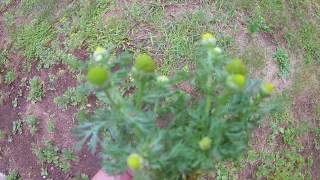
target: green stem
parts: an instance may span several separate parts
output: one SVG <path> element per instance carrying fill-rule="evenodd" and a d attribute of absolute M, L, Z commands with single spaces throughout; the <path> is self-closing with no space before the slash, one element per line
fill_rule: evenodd
<path fill-rule="evenodd" d="M 211 100 L 212 102 L 210 95 L 207 95 L 206 102 L 205 112 L 208 117 L 210 112 L 211 106 Z"/>
<path fill-rule="evenodd" d="M 142 107 L 142 98 L 144 93 L 145 83 L 143 80 L 140 82 L 140 86 L 138 91 L 138 95 L 136 101 L 136 105 L 138 109 L 141 109 Z"/>
<path fill-rule="evenodd" d="M 110 102 L 112 107 L 117 108 L 118 106 L 112 98 L 109 92 L 108 91 L 107 89 L 105 92 L 105 93 Z"/>

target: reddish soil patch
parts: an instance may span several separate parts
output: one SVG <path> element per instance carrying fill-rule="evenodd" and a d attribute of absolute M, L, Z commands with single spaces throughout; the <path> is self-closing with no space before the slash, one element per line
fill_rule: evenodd
<path fill-rule="evenodd" d="M 74 118 L 74 114 L 78 108 L 71 108 L 67 111 L 60 111 L 53 102 L 53 98 L 62 95 L 65 90 L 69 87 L 76 86 L 76 81 L 72 74 L 68 72 L 67 67 L 61 64 L 55 66 L 49 70 L 37 71 L 34 63 L 32 73 L 26 73 L 22 71 L 21 62 L 25 59 L 10 53 L 9 63 L 6 67 L 14 70 L 18 78 L 9 86 L 0 81 L 0 91 L 5 93 L 4 103 L 0 108 L 0 129 L 6 136 L 0 142 L 0 172 L 7 174 L 10 170 L 17 170 L 23 179 L 29 180 L 41 179 L 41 166 L 38 161 L 36 156 L 32 152 L 32 143 L 42 147 L 45 139 L 53 141 L 60 149 L 67 148 L 71 148 L 75 145 L 77 141 L 72 132 L 75 125 Z M 49 178 L 61 180 L 70 179 L 78 173 L 84 173 L 91 177 L 100 169 L 99 158 L 95 155 L 93 155 L 85 148 L 77 153 L 81 161 L 72 164 L 72 169 L 69 173 L 65 173 L 49 164 L 43 166 L 48 168 Z M 49 73 L 55 75 L 64 72 L 56 81 L 55 86 L 56 90 L 53 91 L 45 87 L 45 97 L 41 102 L 33 104 L 26 100 L 29 89 L 25 87 L 20 87 L 20 82 L 23 77 L 29 80 L 34 76 L 38 76 L 43 80 L 45 85 L 49 85 Z M 33 115 L 37 117 L 39 121 L 39 130 L 34 137 L 30 134 L 25 123 L 23 121 L 23 130 L 22 134 L 12 135 L 12 122 L 18 120 L 22 120 L 28 115 Z M 9 48 L 10 41 L 5 30 L 2 16 L 4 12 L 0 12 L 0 48 L 3 49 Z M 56 129 L 55 133 L 49 133 L 47 130 L 48 119 L 50 114 L 54 114 Z M 85 51 L 80 50 L 74 53 L 82 60 L 88 56 Z M 17 97 L 18 106 L 15 109 L 12 105 L 12 101 Z M 19 1 L 14 1 L 7 9 L 11 6 L 16 6 Z M 22 96 L 18 96 L 18 90 L 22 90 Z M 12 142 L 8 141 L 8 136 L 12 136 Z"/>
<path fill-rule="evenodd" d="M 76 108 L 72 108 L 64 113 L 53 104 L 53 98 L 63 93 L 69 86 L 75 86 L 75 81 L 72 75 L 66 72 L 63 77 L 57 80 L 56 91 L 45 90 L 46 94 L 45 98 L 39 103 L 33 104 L 27 101 L 26 102 L 27 90 L 23 90 L 23 96 L 18 98 L 18 107 L 13 109 L 11 103 L 17 95 L 19 88 L 19 83 L 20 77 L 27 77 L 28 80 L 35 75 L 40 76 L 43 81 L 47 84 L 48 78 L 48 72 L 35 72 L 35 71 L 27 75 L 25 74 L 18 74 L 18 78 L 12 86 L 1 86 L 1 90 L 8 93 L 8 95 L 4 102 L 4 105 L 0 107 L 0 127 L 4 132 L 7 135 L 11 134 L 12 126 L 13 121 L 24 119 L 25 116 L 30 115 L 36 116 L 39 120 L 39 131 L 34 137 L 29 133 L 25 124 L 23 127 L 23 133 L 20 135 L 13 135 L 13 142 L 8 142 L 5 140 L 0 142 L 1 148 L 1 153 L 0 172 L 6 172 L 16 168 L 24 179 L 41 179 L 40 173 L 41 166 L 38 164 L 36 156 L 32 152 L 31 147 L 31 143 L 37 144 L 41 147 L 44 139 L 52 140 L 60 149 L 65 148 L 70 148 L 77 142 L 72 132 L 74 125 L 74 120 L 73 115 L 76 111 Z M 80 158 L 80 162 L 76 164 L 73 164 L 71 173 L 63 174 L 60 170 L 52 167 L 48 164 L 49 175 L 54 179 L 69 179 L 78 172 L 84 173 L 92 177 L 99 169 L 99 159 L 95 156 L 89 153 L 87 149 L 85 149 L 77 153 Z M 55 114 L 56 131 L 52 134 L 47 132 L 47 124 L 50 114 Z M 66 68 L 65 66 L 59 65 L 52 69 L 51 73 Z M 13 58 L 10 60 L 22 60 L 18 58 Z"/>

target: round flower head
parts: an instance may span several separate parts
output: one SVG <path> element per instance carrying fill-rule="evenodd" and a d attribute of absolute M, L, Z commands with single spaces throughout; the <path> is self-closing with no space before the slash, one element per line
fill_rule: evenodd
<path fill-rule="evenodd" d="M 127 163 L 128 167 L 132 170 L 138 170 L 142 168 L 142 162 L 143 160 L 141 156 L 135 153 L 131 154 L 130 154 L 127 159 Z"/>
<path fill-rule="evenodd" d="M 273 91 L 273 84 L 271 83 L 263 83 L 261 86 L 262 92 L 267 95 L 270 95 Z"/>
<path fill-rule="evenodd" d="M 226 67 L 226 71 L 231 74 L 238 74 L 245 75 L 247 74 L 247 70 L 245 64 L 241 61 L 243 60 L 237 59 L 235 59 L 230 62 L 232 63 L 229 63 Z"/>
<path fill-rule="evenodd" d="M 153 61 L 152 57 L 145 53 L 141 54 L 139 54 L 136 58 L 134 66 L 137 70 L 147 73 L 151 73 L 155 71 L 156 69 L 156 64 L 154 60 Z"/>
<path fill-rule="evenodd" d="M 227 82 L 226 82 L 229 87 L 236 90 L 240 90 L 244 88 L 246 84 L 246 77 L 240 74 L 234 74 L 236 75 L 232 75 L 227 78 Z"/>
<path fill-rule="evenodd" d="M 199 142 L 199 146 L 201 150 L 208 150 L 211 146 L 212 141 L 209 137 L 206 137 L 202 138 Z"/>
<path fill-rule="evenodd" d="M 216 41 L 215 36 L 213 34 L 209 33 L 204 33 L 202 36 L 201 42 L 206 45 L 210 44 L 215 45 Z"/>
<path fill-rule="evenodd" d="M 96 67 L 89 68 L 87 75 L 87 77 L 88 81 L 94 85 L 101 86 L 103 85 L 108 78 L 109 74 L 109 71 L 105 68 L 101 66 L 94 66 Z"/>
<path fill-rule="evenodd" d="M 93 55 L 95 61 L 101 61 L 102 60 L 105 53 L 106 53 L 106 49 L 101 47 L 97 47 Z"/>

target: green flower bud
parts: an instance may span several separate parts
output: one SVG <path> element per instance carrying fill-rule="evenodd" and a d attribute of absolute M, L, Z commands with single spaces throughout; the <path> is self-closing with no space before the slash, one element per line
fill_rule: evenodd
<path fill-rule="evenodd" d="M 109 71 L 105 68 L 101 66 L 94 66 L 96 67 L 89 68 L 87 75 L 87 77 L 88 81 L 94 85 L 101 86 L 103 85 L 108 78 L 109 74 Z"/>
<path fill-rule="evenodd" d="M 243 60 L 238 59 L 234 59 L 233 61 L 226 66 L 226 71 L 231 74 L 238 74 L 245 75 L 247 74 L 247 70 L 245 64 L 241 61 Z"/>
<path fill-rule="evenodd" d="M 270 95 L 273 91 L 273 84 L 271 83 L 263 83 L 261 86 L 262 92 L 267 95 Z"/>
<path fill-rule="evenodd" d="M 209 44 L 213 44 L 213 46 L 216 42 L 216 40 L 213 34 L 209 33 L 204 33 L 202 36 L 201 40 L 202 44 L 206 44 L 204 45 Z"/>
<path fill-rule="evenodd" d="M 94 60 L 97 61 L 101 61 L 103 59 L 103 55 L 106 53 L 106 49 L 101 47 L 97 47 L 93 55 Z"/>
<path fill-rule="evenodd" d="M 143 160 L 141 156 L 135 153 L 134 153 L 130 155 L 129 155 L 127 159 L 127 163 L 128 167 L 132 170 L 140 170 L 142 167 Z"/>
<path fill-rule="evenodd" d="M 136 69 L 143 72 L 150 73 L 154 72 L 156 69 L 156 64 L 154 60 L 153 61 L 152 57 L 145 53 L 141 54 L 140 54 L 136 57 L 135 64 L 136 65 L 134 65 Z"/>
<path fill-rule="evenodd" d="M 215 39 L 214 35 L 210 33 L 204 33 L 202 36 L 202 41 L 209 41 L 213 39 Z"/>
<path fill-rule="evenodd" d="M 209 137 L 205 137 L 203 138 L 199 141 L 199 145 L 200 149 L 204 151 L 209 149 L 211 147 L 212 141 Z"/>
<path fill-rule="evenodd" d="M 227 78 L 227 85 L 231 88 L 236 90 L 240 90 L 244 88 L 246 84 L 246 77 L 240 74 L 234 74 L 236 75 L 232 75 Z"/>

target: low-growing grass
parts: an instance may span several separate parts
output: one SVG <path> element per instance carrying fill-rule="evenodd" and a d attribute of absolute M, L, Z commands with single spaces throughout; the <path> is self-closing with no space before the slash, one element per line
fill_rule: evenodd
<path fill-rule="evenodd" d="M 5 50 L 0 50 L 0 71 L 1 73 L 4 69 L 5 66 L 6 68 L 8 57 L 8 52 Z"/>
<path fill-rule="evenodd" d="M 56 126 L 54 118 L 51 116 L 50 117 L 48 121 L 47 128 L 47 129 L 49 133 L 54 133 L 56 129 Z"/>
<path fill-rule="evenodd" d="M 298 153 L 294 151 L 287 150 L 287 151 L 271 153 L 264 152 L 260 152 L 259 155 L 262 160 L 263 160 L 261 164 L 259 165 L 256 173 L 256 177 L 259 179 L 265 178 L 267 177 L 273 179 L 290 179 L 298 179 L 311 178 L 310 170 L 311 166 L 307 163 L 304 157 Z M 305 168 L 309 169 L 307 170 L 309 171 L 304 172 Z"/>
<path fill-rule="evenodd" d="M 257 33 L 261 31 L 269 32 L 270 30 L 270 29 L 266 23 L 265 22 L 264 18 L 262 16 L 258 15 L 257 17 L 250 18 L 248 21 L 248 30 L 251 34 L 255 35 Z"/>
<path fill-rule="evenodd" d="M 5 76 L 5 82 L 8 86 L 9 85 L 15 81 L 16 77 L 16 75 L 14 71 L 11 70 L 7 72 Z"/>
<path fill-rule="evenodd" d="M 4 103 L 5 95 L 1 90 L 0 93 L 0 108 Z"/>
<path fill-rule="evenodd" d="M 89 180 L 89 179 L 88 175 L 87 175 L 83 173 L 77 173 L 73 179 L 71 180 Z"/>
<path fill-rule="evenodd" d="M 16 31 L 12 31 L 11 36 L 11 37 L 14 41 L 14 45 L 18 48 L 22 50 L 24 56 L 29 59 L 37 59 L 43 57 L 42 54 L 47 52 L 43 52 L 43 48 L 47 48 L 49 44 L 48 44 L 50 40 L 52 40 L 55 36 L 55 32 L 52 25 L 49 22 L 45 21 L 39 21 L 35 20 L 30 23 L 31 24 L 21 25 Z"/>
<path fill-rule="evenodd" d="M 72 87 L 67 89 L 62 96 L 57 96 L 59 97 L 54 98 L 53 102 L 61 109 L 63 110 L 67 110 L 69 106 L 78 106 L 81 108 L 79 109 L 84 109 L 85 106 L 87 102 L 87 96 L 89 95 L 86 91 L 85 92 L 86 88 L 85 86 L 80 86 L 76 88 Z"/>
<path fill-rule="evenodd" d="M 44 88 L 44 84 L 40 77 L 36 76 L 29 81 L 30 85 L 30 90 L 27 99 L 33 103 L 35 103 L 41 101 L 45 94 Z"/>
<path fill-rule="evenodd" d="M 2 141 L 5 137 L 5 132 L 4 134 L 3 130 L 0 129 L 0 141 Z"/>
<path fill-rule="evenodd" d="M 22 135 L 23 131 L 23 124 L 22 120 L 15 120 L 17 121 L 13 121 L 12 126 L 12 135 L 18 135 L 16 134 Z"/>
<path fill-rule="evenodd" d="M 291 66 L 289 60 L 289 56 L 287 52 L 282 48 L 278 48 L 273 57 L 276 60 L 278 64 L 279 70 L 278 75 L 281 77 L 288 77 L 291 71 Z"/>
<path fill-rule="evenodd" d="M 51 141 L 46 141 L 44 147 L 40 147 L 35 145 L 34 143 L 32 146 L 32 151 L 37 157 L 38 161 L 42 164 L 51 164 L 56 167 L 60 169 L 65 173 L 69 172 L 71 169 L 71 164 L 69 164 L 73 161 L 78 161 L 79 158 L 74 154 L 72 150 L 66 149 L 62 150 L 56 145 Z"/>
<path fill-rule="evenodd" d="M 22 179 L 18 171 L 16 170 L 10 170 L 6 178 L 6 180 L 22 180 Z"/>
<path fill-rule="evenodd" d="M 38 132 L 38 128 L 39 120 L 34 116 L 29 116 L 27 117 L 26 117 L 25 121 L 32 136 L 36 134 Z"/>

